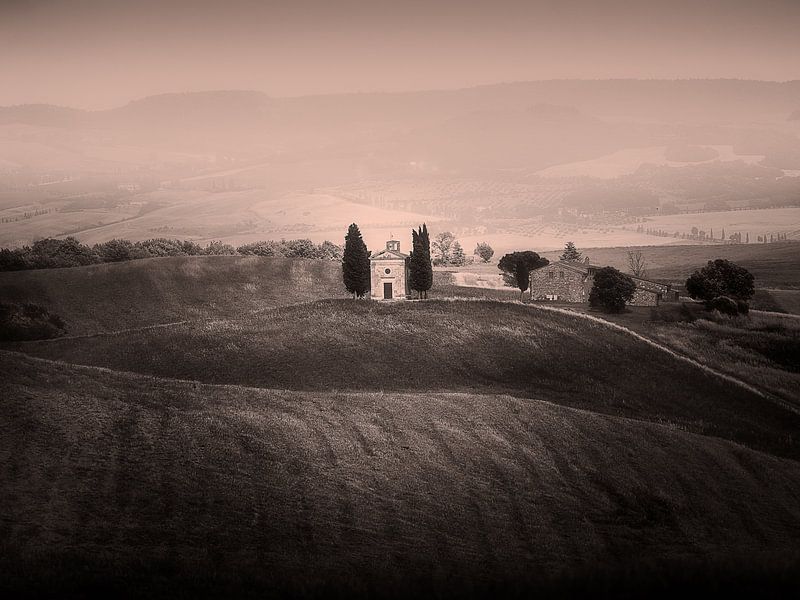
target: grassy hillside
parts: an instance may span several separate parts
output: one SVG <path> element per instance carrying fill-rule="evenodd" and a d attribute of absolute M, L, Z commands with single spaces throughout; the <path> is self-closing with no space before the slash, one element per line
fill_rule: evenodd
<path fill-rule="evenodd" d="M 747 318 L 735 318 L 705 313 L 702 318 L 689 322 L 679 322 L 668 324 L 653 324 L 648 328 L 647 335 L 685 355 L 694 357 L 699 361 L 719 370 L 744 379 L 762 389 L 766 389 L 796 406 L 800 400 L 800 317 L 769 315 L 753 313 Z"/>
<path fill-rule="evenodd" d="M 41 305 L 66 320 L 69 335 L 96 333 L 184 320 L 242 316 L 247 313 L 299 302 L 345 295 L 339 263 L 334 262 L 278 258 L 226 256 L 168 257 L 74 268 L 11 272 L 0 272 L 0 299 L 6 302 L 31 302 Z"/>
<path fill-rule="evenodd" d="M 792 242 L 772 243 L 774 244 L 655 246 L 604 248 L 589 248 L 581 251 L 595 264 L 610 265 L 627 272 L 628 268 L 627 254 L 629 250 L 641 250 L 647 262 L 648 277 L 678 282 L 682 284 L 691 273 L 705 265 L 708 260 L 723 258 L 733 261 L 751 271 L 755 277 L 757 287 L 800 288 L 800 243 Z M 561 251 L 543 253 L 550 261 L 557 260 Z"/>
<path fill-rule="evenodd" d="M 649 587 L 672 586 L 694 572 L 693 584 L 720 592 L 717 570 L 699 568 L 710 555 L 728 566 L 724 578 L 738 580 L 763 568 L 767 574 L 755 589 L 781 584 L 774 572 L 800 545 L 800 465 L 666 426 L 600 415 L 514 397 L 465 394 L 289 392 L 201 385 L 39 361 L 0 351 L 4 393 L 0 398 L 0 551 L 1 588 L 70 592 L 75 589 L 170 597 L 260 589 L 311 596 L 320 591 L 403 596 L 407 592 L 474 595 L 483 590 L 525 592 L 516 585 L 563 573 L 578 590 L 601 592 L 603 580 L 593 576 L 575 584 L 581 569 L 619 568 L 628 586 L 645 564 L 658 564 L 662 572 L 646 576 Z M 664 573 L 671 560 L 684 566 Z"/>
<path fill-rule="evenodd" d="M 273 310 L 235 320 L 212 320 L 166 328 L 126 332 L 119 335 L 20 343 L 12 346 L 32 355 L 82 364 L 217 384 L 233 384 L 293 390 L 391 391 L 508 393 L 616 415 L 677 424 L 692 431 L 726 437 L 783 455 L 800 456 L 794 433 L 800 429 L 800 416 L 631 336 L 572 314 L 559 314 L 529 306 L 487 300 L 414 302 L 390 304 L 350 300 L 331 300 Z"/>

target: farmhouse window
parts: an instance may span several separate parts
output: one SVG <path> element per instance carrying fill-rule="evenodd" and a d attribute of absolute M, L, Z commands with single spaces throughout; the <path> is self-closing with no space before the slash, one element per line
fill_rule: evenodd
<path fill-rule="evenodd" d="M 553 271 L 549 271 L 548 274 L 549 278 L 554 278 L 554 273 Z"/>
<path fill-rule="evenodd" d="M 563 271 L 559 271 L 559 277 L 560 279 L 564 279 L 565 276 Z"/>

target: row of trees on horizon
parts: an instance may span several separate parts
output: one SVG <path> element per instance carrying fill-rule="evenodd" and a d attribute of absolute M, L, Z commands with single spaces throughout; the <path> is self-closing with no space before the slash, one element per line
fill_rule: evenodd
<path fill-rule="evenodd" d="M 708 232 L 693 226 L 690 233 L 669 232 L 661 229 L 646 228 L 642 225 L 638 225 L 636 232 L 659 237 L 672 237 L 678 239 L 684 239 L 732 244 L 751 244 L 749 232 L 745 232 L 744 236 L 738 231 L 726 236 L 725 228 L 722 229 L 720 238 L 715 238 L 713 228 Z M 788 234 L 784 232 L 758 235 L 753 239 L 758 243 L 771 243 L 783 241 L 788 241 Z"/>
<path fill-rule="evenodd" d="M 167 238 L 156 238 L 134 242 L 123 239 L 114 239 L 91 246 L 82 243 L 74 237 L 61 238 L 46 238 L 20 248 L 0 248 L 0 271 L 8 271 L 82 266 L 101 263 L 120 262 L 156 257 L 179 256 L 232 255 L 317 259 L 338 261 L 343 259 L 344 247 L 327 240 L 317 244 L 308 239 L 275 240 L 257 241 L 236 247 L 215 240 L 203 246 L 193 241 Z M 451 232 L 442 232 L 437 235 L 432 244 L 432 261 L 434 265 L 462 266 L 470 262 L 457 239 Z M 474 254 L 486 263 L 490 260 L 495 252 L 487 242 L 477 244 Z M 427 249 L 430 255 L 431 242 L 427 241 Z"/>
<path fill-rule="evenodd" d="M 83 244 L 73 237 L 67 237 L 63 239 L 47 238 L 37 241 L 31 245 L 13 249 L 6 248 L 0 249 L 0 271 L 74 267 L 101 263 L 120 262 L 157 257 L 186 256 L 233 255 L 318 259 L 325 260 L 342 260 L 342 247 L 327 240 L 318 245 L 307 239 L 257 241 L 237 247 L 217 241 L 213 241 L 204 246 L 189 240 L 158 238 L 135 242 L 122 239 L 116 239 L 90 246 Z"/>

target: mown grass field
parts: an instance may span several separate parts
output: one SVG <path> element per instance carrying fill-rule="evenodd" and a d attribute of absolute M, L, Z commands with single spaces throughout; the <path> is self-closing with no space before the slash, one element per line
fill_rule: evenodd
<path fill-rule="evenodd" d="M 621 416 L 675 424 L 692 431 L 724 437 L 787 456 L 800 456 L 800 447 L 794 435 L 800 428 L 800 416 L 627 334 L 571 314 L 559 314 L 524 305 L 486 300 L 435 300 L 389 304 L 347 299 L 284 307 L 238 319 L 212 320 L 113 335 L 19 343 L 12 347 L 37 357 L 153 375 L 220 384 L 234 384 L 279 389 L 330 391 L 388 391 L 508 393 Z"/>
<path fill-rule="evenodd" d="M 347 296 L 341 281 L 340 263 L 314 260 L 232 256 L 157 258 L 73 268 L 10 272 L 0 272 L 0 299 L 5 302 L 35 303 L 62 317 L 68 325 L 68 335 L 84 335 L 173 322 L 208 318 L 235 317 L 280 306 L 324 298 Z"/>
<path fill-rule="evenodd" d="M 409 393 L 336 393 L 281 391 L 183 382 L 34 360 L 15 353 L 0 352 L 0 369 L 6 389 L 0 401 L 0 545 L 1 591 L 43 593 L 175 597 L 288 594 L 309 597 L 331 592 L 347 596 L 466 595 L 499 594 L 523 597 L 536 588 L 596 594 L 638 584 L 649 592 L 672 593 L 682 582 L 688 589 L 791 590 L 798 580 L 792 570 L 800 532 L 800 467 L 797 462 L 752 451 L 732 443 L 657 424 L 602 415 L 504 395 Z"/>

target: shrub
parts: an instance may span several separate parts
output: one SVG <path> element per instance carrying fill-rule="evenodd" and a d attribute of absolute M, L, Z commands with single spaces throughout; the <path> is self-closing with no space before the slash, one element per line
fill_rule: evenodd
<path fill-rule="evenodd" d="M 631 301 L 634 295 L 636 287 L 632 278 L 612 267 L 604 267 L 595 274 L 592 288 L 589 295 L 589 302 L 591 306 L 612 313 L 622 312 L 627 302 Z"/>
<path fill-rule="evenodd" d="M 739 310 L 737 301 L 726 296 L 719 296 L 710 301 L 706 306 L 711 310 L 715 310 L 722 314 L 730 316 L 735 316 L 739 314 Z"/>
<path fill-rule="evenodd" d="M 343 255 L 343 247 L 326 240 L 318 246 L 316 254 L 317 254 L 316 258 L 327 260 L 341 260 Z"/>
<path fill-rule="evenodd" d="M 30 268 L 58 268 L 87 265 L 99 262 L 99 258 L 90 247 L 82 244 L 74 237 L 68 237 L 62 240 L 53 238 L 47 238 L 37 241 L 27 250 L 25 259 Z"/>
<path fill-rule="evenodd" d="M 738 299 L 737 304 L 738 311 L 740 315 L 748 315 L 749 313 L 749 307 L 748 303 Z"/>
<path fill-rule="evenodd" d="M 232 245 L 222 243 L 221 241 L 212 241 L 204 248 L 202 253 L 205 255 L 235 255 L 236 251 Z"/>
<path fill-rule="evenodd" d="M 310 239 L 298 239 L 296 240 L 283 241 L 281 242 L 284 247 L 283 255 L 289 258 L 317 258 L 317 248 Z"/>
<path fill-rule="evenodd" d="M 242 255 L 273 256 L 278 256 L 282 255 L 280 245 L 278 242 L 272 241 L 259 241 L 237 247 L 237 252 Z"/>
<path fill-rule="evenodd" d="M 189 240 L 185 240 L 181 242 L 181 246 L 185 255 L 194 256 L 205 254 L 203 248 L 198 244 Z"/>
<path fill-rule="evenodd" d="M 107 242 L 96 244 L 93 248 L 94 252 L 102 262 L 118 262 L 149 257 L 143 249 L 136 247 L 133 243 L 128 240 L 120 239 L 113 239 Z"/>
<path fill-rule="evenodd" d="M 59 315 L 51 314 L 43 307 L 33 304 L 0 304 L 0 341 L 18 341 L 48 339 L 61 336 L 65 333 L 66 325 Z"/>
<path fill-rule="evenodd" d="M 175 256 L 183 256 L 187 254 L 181 241 L 176 239 L 160 238 L 156 238 L 138 242 L 135 244 L 136 248 L 144 251 L 147 255 L 152 257 Z"/>
<path fill-rule="evenodd" d="M 343 248 L 327 240 L 316 246 L 310 239 L 296 239 L 298 240 L 264 241 L 254 242 L 240 246 L 235 251 L 242 255 L 275 256 L 281 256 L 289 258 L 302 258 L 332 260 L 341 260 L 343 255 Z"/>
<path fill-rule="evenodd" d="M 11 271 L 22 270 L 32 268 L 27 261 L 27 254 L 31 249 L 27 247 L 19 249 L 12 249 L 4 248 L 0 249 L 0 271 Z"/>

